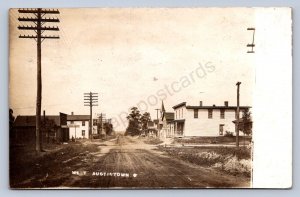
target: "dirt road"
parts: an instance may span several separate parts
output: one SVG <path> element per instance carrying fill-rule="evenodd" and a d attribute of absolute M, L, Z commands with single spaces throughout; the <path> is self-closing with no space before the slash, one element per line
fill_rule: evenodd
<path fill-rule="evenodd" d="M 168 188 L 174 187 L 181 188 L 216 187 L 249 187 L 249 181 L 244 178 L 227 175 L 208 168 L 204 168 L 167 156 L 160 152 L 155 150 L 155 146 L 145 144 L 138 139 L 120 136 L 118 139 L 108 142 L 101 147 L 102 151 L 93 155 L 99 157 L 88 169 L 78 169 L 79 173 L 82 173 L 82 170 L 86 170 L 86 175 L 72 175 L 78 177 L 74 180 L 65 182 L 65 186 L 82 187 L 102 187 L 106 188 L 113 187 L 117 187 Z"/>
<path fill-rule="evenodd" d="M 141 139 L 119 136 L 118 138 L 104 142 L 86 142 L 82 144 L 81 153 L 76 153 L 69 157 L 65 157 L 60 160 L 55 160 L 55 164 L 51 164 L 40 162 L 40 166 L 47 166 L 39 168 L 45 171 L 34 171 L 31 177 L 27 176 L 27 180 L 18 183 L 18 187 L 50 187 L 107 188 L 195 188 L 218 187 L 250 187 L 250 182 L 248 178 L 229 175 L 210 168 L 206 168 L 183 161 L 169 156 L 157 150 L 155 146 L 143 143 Z M 91 145 L 99 147 L 94 151 L 88 151 L 82 152 L 82 147 Z"/>

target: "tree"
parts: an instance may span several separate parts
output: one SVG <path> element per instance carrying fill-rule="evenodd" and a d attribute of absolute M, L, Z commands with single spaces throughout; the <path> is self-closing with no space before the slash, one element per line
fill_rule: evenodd
<path fill-rule="evenodd" d="M 104 130 L 105 128 L 106 135 L 112 135 L 113 131 L 113 125 L 110 123 L 106 122 L 103 124 Z"/>
<path fill-rule="evenodd" d="M 129 135 L 133 136 L 141 134 L 140 133 L 140 119 L 141 115 L 140 112 L 137 107 L 133 107 L 131 108 L 131 112 L 127 117 L 127 118 L 129 122 L 128 126 L 126 130 L 125 135 Z"/>
<path fill-rule="evenodd" d="M 10 107 L 9 112 L 9 136 L 11 141 L 13 137 L 13 126 L 15 118 L 13 114 L 13 111 Z"/>
<path fill-rule="evenodd" d="M 242 123 L 243 127 L 241 128 L 243 133 L 247 135 L 253 134 L 252 133 L 252 122 L 251 113 L 248 108 L 244 110 L 243 113 L 242 119 L 243 125 Z"/>
<path fill-rule="evenodd" d="M 10 107 L 9 112 L 9 127 L 10 133 L 12 131 L 13 125 L 15 118 L 13 115 L 13 111 Z"/>
<path fill-rule="evenodd" d="M 144 130 L 148 129 L 148 122 L 151 121 L 151 117 L 149 112 L 145 112 L 141 117 L 140 121 L 141 121 L 142 126 L 142 130 Z"/>

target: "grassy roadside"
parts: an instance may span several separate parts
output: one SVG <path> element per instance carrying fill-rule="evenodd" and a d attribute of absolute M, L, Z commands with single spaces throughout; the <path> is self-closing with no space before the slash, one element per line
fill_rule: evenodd
<path fill-rule="evenodd" d="M 147 144 L 157 145 L 163 143 L 163 141 L 158 138 L 150 138 L 152 137 L 149 138 L 147 137 L 143 139 L 143 142 Z"/>
<path fill-rule="evenodd" d="M 76 142 L 62 145 L 59 145 L 60 147 L 54 150 L 45 152 L 38 155 L 32 149 L 20 148 L 11 149 L 10 156 L 10 186 L 13 188 L 22 187 L 20 188 L 33 187 L 41 188 L 46 187 L 54 187 L 63 183 L 71 175 L 71 171 L 78 168 L 78 162 L 83 166 L 88 164 L 93 158 L 89 153 L 95 152 L 99 150 L 98 146 L 94 144 L 83 145 L 81 142 Z"/>
<path fill-rule="evenodd" d="M 235 143 L 236 139 L 236 137 L 234 136 L 218 136 L 216 137 L 194 137 L 186 138 L 188 137 L 182 138 L 175 138 L 174 141 L 175 144 L 222 144 Z M 242 145 L 245 141 L 245 144 L 249 144 L 251 141 L 251 136 L 240 136 L 240 142 Z"/>
<path fill-rule="evenodd" d="M 173 157 L 196 164 L 200 166 L 207 167 L 211 167 L 233 175 L 240 175 L 248 177 L 252 176 L 251 175 L 252 164 L 251 157 L 251 150 L 247 147 L 242 147 L 238 150 L 234 147 L 224 147 L 220 146 L 212 147 L 198 147 L 194 148 L 180 147 L 167 147 L 159 146 L 158 149 Z"/>

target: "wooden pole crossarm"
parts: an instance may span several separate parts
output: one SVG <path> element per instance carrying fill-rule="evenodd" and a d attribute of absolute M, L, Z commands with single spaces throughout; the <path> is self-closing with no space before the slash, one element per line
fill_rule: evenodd
<path fill-rule="evenodd" d="M 40 19 L 36 18 L 20 17 L 18 19 L 19 21 L 28 22 L 39 22 L 37 21 L 42 22 L 59 22 L 61 21 L 57 18 L 42 18 Z"/>
<path fill-rule="evenodd" d="M 60 14 L 59 10 L 43 9 L 41 9 L 40 13 L 43 14 Z M 39 12 L 38 9 L 19 9 L 18 12 L 21 13 L 28 13 L 37 14 Z"/>
<path fill-rule="evenodd" d="M 41 39 L 58 39 L 61 37 L 57 36 L 40 36 Z M 27 35 L 20 35 L 19 38 L 26 38 L 37 39 L 38 37 L 37 36 Z"/>
<path fill-rule="evenodd" d="M 43 27 L 39 28 L 35 26 L 18 26 L 18 29 L 23 30 L 41 30 L 46 31 L 44 30 L 53 31 L 59 31 L 59 28 L 57 27 Z"/>

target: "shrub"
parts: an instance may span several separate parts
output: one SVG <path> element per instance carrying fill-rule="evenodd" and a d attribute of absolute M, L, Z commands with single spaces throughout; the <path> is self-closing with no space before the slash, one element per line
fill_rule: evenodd
<path fill-rule="evenodd" d="M 227 131 L 226 130 L 224 136 L 227 137 L 233 137 L 233 132 Z"/>
<path fill-rule="evenodd" d="M 239 160 L 236 156 L 230 156 L 225 159 L 224 162 L 220 162 L 216 163 L 213 167 L 220 169 L 232 174 L 243 174 L 247 176 L 250 176 L 251 174 L 251 160 L 249 159 L 243 159 Z"/>
<path fill-rule="evenodd" d="M 145 144 L 154 144 L 155 145 L 163 143 L 163 141 L 162 141 L 158 138 L 149 138 L 143 142 L 147 143 Z"/>

